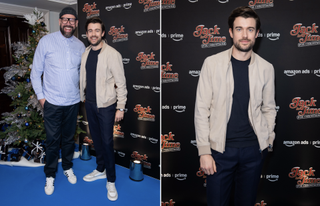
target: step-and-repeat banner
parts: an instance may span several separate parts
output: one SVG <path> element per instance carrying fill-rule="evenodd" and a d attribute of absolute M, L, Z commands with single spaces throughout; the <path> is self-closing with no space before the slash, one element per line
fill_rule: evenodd
<path fill-rule="evenodd" d="M 158 179 L 160 178 L 160 91 L 160 81 L 159 77 L 160 69 L 160 4 L 151 5 L 142 0 L 98 0 L 92 1 L 78 0 L 79 38 L 88 47 L 88 42 L 86 38 L 85 25 L 86 19 L 96 16 L 100 17 L 104 23 L 106 28 L 106 37 L 108 44 L 120 52 L 122 56 L 127 84 L 128 96 L 126 107 L 125 117 L 123 121 L 114 125 L 114 148 L 116 163 L 128 168 L 131 159 L 140 159 L 143 163 L 143 173 Z"/>
<path fill-rule="evenodd" d="M 227 20 L 232 10 L 239 6 L 249 6 L 256 10 L 261 19 L 262 27 L 253 50 L 274 65 L 276 78 L 276 102 L 277 106 L 276 135 L 273 151 L 269 151 L 263 170 L 255 206 L 278 206 L 282 205 L 299 206 L 316 206 L 320 205 L 318 197 L 320 190 L 320 138 L 319 134 L 320 120 L 320 60 L 319 56 L 320 52 L 320 2 L 312 0 L 188 0 L 162 1 L 162 61 L 161 65 L 162 73 L 162 124 L 161 137 L 162 169 L 161 173 L 162 187 L 162 206 L 206 206 L 206 176 L 199 168 L 199 159 L 196 146 L 194 126 L 194 110 L 196 89 L 200 72 L 204 59 L 209 56 L 225 50 L 232 46 L 232 40 L 229 35 Z"/>

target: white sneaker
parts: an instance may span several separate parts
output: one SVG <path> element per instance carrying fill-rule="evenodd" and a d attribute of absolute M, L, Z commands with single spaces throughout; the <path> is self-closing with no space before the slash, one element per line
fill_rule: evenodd
<path fill-rule="evenodd" d="M 94 171 L 89 174 L 88 174 L 85 176 L 83 178 L 84 181 L 90 182 L 100 179 L 105 179 L 106 177 L 106 173 L 105 169 L 103 172 L 100 172 L 96 170 L 94 170 Z"/>
<path fill-rule="evenodd" d="M 64 173 L 64 174 L 68 179 L 68 180 L 71 184 L 75 184 L 77 181 L 77 177 L 75 176 L 73 171 L 71 167 L 69 170 L 65 170 Z"/>
<path fill-rule="evenodd" d="M 45 192 L 47 195 L 51 195 L 54 191 L 54 182 L 55 178 L 51 177 L 47 177 L 46 180 L 46 184 L 44 190 L 45 188 Z"/>
<path fill-rule="evenodd" d="M 107 182 L 107 183 L 106 187 L 108 191 L 107 196 L 110 201 L 116 201 L 118 199 L 118 195 L 115 185 L 115 183 Z"/>

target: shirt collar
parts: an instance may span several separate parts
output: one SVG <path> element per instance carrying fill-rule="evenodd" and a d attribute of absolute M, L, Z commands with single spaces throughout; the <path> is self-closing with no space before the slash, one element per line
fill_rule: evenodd
<path fill-rule="evenodd" d="M 61 32 L 60 30 L 59 32 L 59 38 L 63 41 L 69 41 L 73 42 L 74 40 L 74 35 L 73 35 L 69 38 L 64 37 Z"/>

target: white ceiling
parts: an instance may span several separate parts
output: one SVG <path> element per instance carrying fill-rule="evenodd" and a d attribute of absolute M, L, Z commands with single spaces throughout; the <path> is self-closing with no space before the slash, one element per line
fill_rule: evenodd
<path fill-rule="evenodd" d="M 36 7 L 40 9 L 43 9 L 51 11 L 60 12 L 61 12 L 62 9 L 68 6 L 69 6 L 77 10 L 77 4 L 71 5 L 54 2 L 53 2 L 46 0 L 0 0 L 0 3 L 12 4 L 15 5 L 31 7 Z M 68 2 L 69 2 L 69 0 L 65 0 Z"/>

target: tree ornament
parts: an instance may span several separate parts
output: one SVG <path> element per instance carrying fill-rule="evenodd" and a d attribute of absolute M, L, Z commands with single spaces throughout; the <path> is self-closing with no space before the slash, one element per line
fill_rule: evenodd
<path fill-rule="evenodd" d="M 28 110 L 29 109 L 27 105 L 25 108 L 25 110 Z"/>
<path fill-rule="evenodd" d="M 32 33 L 35 33 L 37 31 L 33 30 L 32 29 Z"/>
<path fill-rule="evenodd" d="M 28 143 L 28 139 L 25 139 L 24 142 L 27 143 Z"/>
<path fill-rule="evenodd" d="M 28 77 L 26 80 L 29 84 L 30 80 Z"/>
<path fill-rule="evenodd" d="M 41 22 L 41 26 L 44 27 L 46 26 L 44 22 Z"/>
<path fill-rule="evenodd" d="M 17 95 L 18 98 L 21 98 L 21 94 L 20 91 Z"/>
<path fill-rule="evenodd" d="M 18 114 L 17 117 L 20 118 L 21 118 L 21 114 Z"/>
<path fill-rule="evenodd" d="M 14 76 L 11 78 L 14 82 L 16 79 L 16 77 Z"/>
<path fill-rule="evenodd" d="M 28 121 L 27 123 L 26 121 L 25 126 L 27 126 L 28 128 L 29 124 Z"/>

